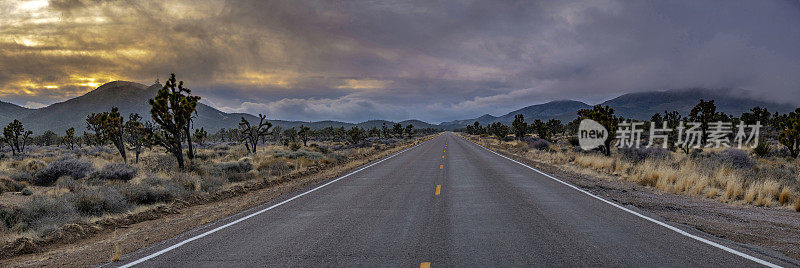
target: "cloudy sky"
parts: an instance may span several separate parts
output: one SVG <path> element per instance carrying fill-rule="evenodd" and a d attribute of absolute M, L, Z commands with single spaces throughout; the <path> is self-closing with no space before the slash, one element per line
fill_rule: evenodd
<path fill-rule="evenodd" d="M 748 89 L 758 98 L 800 104 L 800 3 L 796 1 L 603 1 L 280 1 L 104 1 L 94 0 L 24 1 L 0 0 L 0 100 L 30 107 L 39 107 L 78 96 L 110 80 L 127 80 L 148 84 L 173 72 L 209 104 L 225 111 L 265 113 L 271 118 L 298 120 L 339 120 L 352 122 L 373 119 L 400 120 L 414 118 L 433 122 L 469 118 L 488 113 L 499 115 L 524 106 L 559 99 L 578 99 L 592 104 L 629 92 L 695 87 Z"/>

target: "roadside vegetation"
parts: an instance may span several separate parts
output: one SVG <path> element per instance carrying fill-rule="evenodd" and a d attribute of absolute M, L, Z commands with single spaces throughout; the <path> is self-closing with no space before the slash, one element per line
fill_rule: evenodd
<path fill-rule="evenodd" d="M 656 126 L 666 125 L 674 129 L 683 121 L 701 122 L 703 134 L 708 131 L 707 124 L 714 121 L 731 122 L 734 127 L 740 122 L 754 124 L 758 121 L 763 125 L 756 147 L 744 146 L 740 149 L 735 145 L 730 148 L 694 148 L 671 144 L 665 149 L 660 146 L 645 148 L 644 144 L 638 148 L 617 148 L 612 141 L 622 119 L 614 115 L 613 109 L 599 106 L 579 111 L 576 119 L 563 126 L 559 120 L 525 122 L 522 114 L 516 117 L 510 128 L 497 122 L 485 127 L 476 122 L 464 128 L 462 134 L 486 147 L 496 149 L 528 159 L 554 165 L 563 169 L 591 176 L 611 178 L 617 177 L 669 193 L 716 200 L 733 205 L 747 205 L 767 207 L 780 207 L 800 212 L 800 161 L 797 147 L 800 142 L 800 108 L 788 114 L 770 113 L 765 109 L 756 107 L 738 117 L 717 112 L 713 101 L 702 101 L 684 118 L 676 111 L 653 115 L 650 121 L 645 121 L 642 139 L 646 144 L 649 122 L 654 122 Z M 577 136 L 578 125 L 583 118 L 593 119 L 603 125 L 611 134 L 602 147 L 587 152 L 579 148 Z M 514 133 L 514 137 L 509 137 L 509 132 Z M 733 133 L 728 137 L 733 140 Z"/>
<path fill-rule="evenodd" d="M 203 203 L 290 181 L 296 178 L 329 169 L 346 168 L 356 161 L 396 150 L 414 143 L 437 131 L 430 129 L 414 129 L 413 125 L 387 127 L 365 130 L 358 127 L 313 129 L 306 127 L 283 129 L 272 125 L 263 114 L 258 122 L 249 122 L 242 118 L 238 128 L 222 129 L 210 135 L 204 128 L 194 129 L 197 120 L 195 110 L 199 98 L 173 76 L 150 102 L 152 108 L 147 120 L 137 114 L 123 115 L 115 108 L 89 115 L 86 120 L 89 131 L 77 137 L 73 127 L 61 135 L 48 131 L 36 136 L 16 120 L 5 128 L 0 145 L 0 236 L 5 242 L 0 249 L 0 258 L 37 251 L 42 244 L 68 241 L 99 230 L 157 218 L 163 214 L 173 213 L 176 207 Z"/>

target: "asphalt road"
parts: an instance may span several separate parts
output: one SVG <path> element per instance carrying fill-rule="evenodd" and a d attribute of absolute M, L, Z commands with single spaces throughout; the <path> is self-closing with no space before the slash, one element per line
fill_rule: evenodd
<path fill-rule="evenodd" d="M 639 216 L 636 208 L 618 207 L 537 172 L 448 132 L 425 143 L 297 197 L 308 189 L 208 226 L 124 256 L 122 261 L 110 265 L 136 264 L 141 267 L 265 267 L 288 266 L 389 266 L 417 267 L 422 266 L 523 266 L 546 267 L 602 266 L 645 267 L 764 267 L 756 261 L 792 266 L 757 248 L 746 247 L 712 237 L 684 228 L 674 230 Z M 733 251 L 728 251 L 691 237 L 695 235 Z M 682 234 L 685 229 L 690 235 Z"/>

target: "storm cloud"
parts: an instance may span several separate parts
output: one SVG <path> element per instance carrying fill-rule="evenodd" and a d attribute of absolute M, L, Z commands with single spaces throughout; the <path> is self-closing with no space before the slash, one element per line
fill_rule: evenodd
<path fill-rule="evenodd" d="M 628 92 L 697 87 L 746 89 L 758 98 L 800 105 L 800 76 L 800 3 L 793 1 L 404 1 L 93 1 L 67 0 L 63 1 L 0 2 L 0 99 L 23 105 L 39 106 L 75 97 L 111 80 L 128 80 L 147 83 L 174 73 L 208 103 L 226 111 L 264 113 L 275 119 L 361 121 L 371 119 L 403 120 L 413 118 L 435 122 L 477 116 L 485 113 L 500 114 L 532 104 L 559 99 L 574 99 L 595 103 Z"/>

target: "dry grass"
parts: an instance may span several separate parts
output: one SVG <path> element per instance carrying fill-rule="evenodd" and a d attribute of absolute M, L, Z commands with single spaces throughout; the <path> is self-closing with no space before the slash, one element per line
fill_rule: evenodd
<path fill-rule="evenodd" d="M 792 195 L 790 191 L 787 187 L 783 187 L 780 194 L 779 199 L 779 204 L 782 206 L 789 202 L 789 199 L 791 195 Z"/>
<path fill-rule="evenodd" d="M 520 141 L 498 143 L 496 139 L 471 136 L 470 138 L 484 146 L 497 148 L 530 159 L 558 166 L 564 169 L 596 177 L 598 172 L 671 193 L 701 198 L 716 199 L 722 202 L 760 206 L 785 206 L 794 200 L 796 210 L 800 211 L 800 194 L 793 190 L 800 187 L 800 159 L 768 158 L 754 158 L 754 169 L 738 168 L 727 163 L 725 159 L 714 160 L 714 157 L 724 157 L 725 149 L 704 150 L 705 158 L 696 159 L 681 152 L 669 152 L 669 159 L 647 159 L 643 161 L 633 162 L 616 152 L 609 157 L 595 153 L 576 152 L 567 144 L 554 144 L 550 150 L 538 150 L 528 149 L 527 145 Z M 784 175 L 791 174 L 791 178 Z"/>

